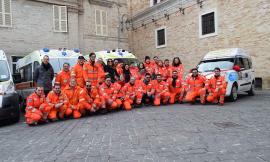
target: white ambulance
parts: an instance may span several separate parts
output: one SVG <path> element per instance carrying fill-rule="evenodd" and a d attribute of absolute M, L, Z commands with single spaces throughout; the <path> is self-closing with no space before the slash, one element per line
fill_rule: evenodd
<path fill-rule="evenodd" d="M 20 117 L 19 104 L 19 99 L 18 95 L 15 90 L 15 85 L 14 85 L 11 73 L 7 59 L 7 58 L 3 50 L 0 50 L 0 120 L 5 120 L 10 119 L 15 122 L 19 121 Z"/>
<path fill-rule="evenodd" d="M 128 51 L 121 49 L 115 49 L 113 50 L 106 50 L 95 52 L 96 56 L 96 59 L 102 59 L 105 64 L 107 64 L 107 60 L 110 59 L 117 60 L 122 63 L 129 64 L 133 64 L 137 65 L 139 62 L 135 55 Z M 89 55 L 85 55 L 84 57 L 88 60 L 89 59 Z"/>
<path fill-rule="evenodd" d="M 20 99 L 20 105 L 21 109 L 23 109 L 25 105 L 26 98 L 34 91 L 34 80 L 33 82 L 34 75 L 34 71 L 41 65 L 44 55 L 48 55 L 49 57 L 49 62 L 52 66 L 54 70 L 55 75 L 56 74 L 62 69 L 63 63 L 69 63 L 71 67 L 75 65 L 77 62 L 78 56 L 80 56 L 81 55 L 79 49 L 68 50 L 64 48 L 57 49 L 53 49 L 43 48 L 44 49 L 34 51 L 27 55 L 21 59 L 20 58 L 16 64 L 16 69 L 20 72 L 19 76 L 13 78 L 17 78 L 15 82 L 16 84 L 16 89 L 19 95 Z"/>
<path fill-rule="evenodd" d="M 198 71 L 202 73 L 207 79 L 214 75 L 213 69 L 218 66 L 221 70 L 221 75 L 225 75 L 227 83 L 227 87 L 226 96 L 232 101 L 236 101 L 238 97 L 238 92 L 246 92 L 250 95 L 255 95 L 255 76 L 251 58 L 248 53 L 244 50 L 239 48 L 231 48 L 227 49 L 223 49 L 207 53 L 198 65 Z"/>

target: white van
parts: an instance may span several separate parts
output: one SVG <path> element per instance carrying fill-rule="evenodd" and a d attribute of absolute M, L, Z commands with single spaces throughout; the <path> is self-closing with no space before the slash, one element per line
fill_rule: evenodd
<path fill-rule="evenodd" d="M 15 122 L 19 121 L 20 117 L 19 104 L 19 99 L 18 95 L 15 90 L 15 85 L 14 85 L 11 73 L 7 59 L 7 58 L 3 50 L 0 50 L 0 120 L 4 120 L 11 119 Z"/>
<path fill-rule="evenodd" d="M 71 67 L 75 65 L 77 62 L 78 56 L 82 55 L 78 49 L 71 50 L 61 49 L 54 49 L 42 48 L 44 49 L 34 51 L 27 55 L 21 59 L 20 58 L 16 64 L 16 70 L 20 71 L 19 72 L 19 76 L 18 76 L 14 76 L 15 79 L 17 77 L 17 80 L 15 80 L 16 85 L 16 89 L 19 95 L 20 99 L 20 105 L 21 109 L 23 109 L 25 105 L 26 98 L 34 91 L 34 87 L 35 87 L 33 79 L 35 70 L 41 65 L 44 55 L 48 55 L 49 57 L 49 62 L 52 66 L 55 74 L 59 72 L 62 69 L 63 63 L 69 63 Z"/>
<path fill-rule="evenodd" d="M 117 49 L 113 50 L 101 51 L 95 52 L 96 56 L 96 59 L 100 59 L 101 58 L 106 65 L 108 59 L 118 60 L 118 61 L 129 65 L 133 63 L 137 65 L 139 62 L 135 55 L 128 51 L 121 49 Z M 88 60 L 89 59 L 89 55 L 85 55 L 84 57 Z"/>
<path fill-rule="evenodd" d="M 227 81 L 227 85 L 226 96 L 232 101 L 236 101 L 238 97 L 238 92 L 246 92 L 250 95 L 255 95 L 255 75 L 253 70 L 251 57 L 249 55 L 245 50 L 238 48 L 232 48 L 228 49 L 224 49 L 210 52 L 205 55 L 198 65 L 198 71 L 202 73 L 207 79 L 214 75 L 213 69 L 218 66 L 221 70 L 221 75 L 225 75 Z"/>

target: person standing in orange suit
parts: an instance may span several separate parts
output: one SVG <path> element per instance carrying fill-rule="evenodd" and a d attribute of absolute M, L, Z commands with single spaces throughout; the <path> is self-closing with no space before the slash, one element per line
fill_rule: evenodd
<path fill-rule="evenodd" d="M 52 91 L 50 91 L 46 99 L 47 104 L 50 106 L 50 111 L 48 117 L 50 119 L 53 121 L 57 120 L 59 114 L 59 117 L 63 119 L 65 115 L 68 116 L 72 114 L 72 110 L 70 109 L 68 109 L 68 99 L 66 95 L 61 91 L 60 84 L 55 83 Z"/>
<path fill-rule="evenodd" d="M 185 99 L 186 101 L 191 103 L 195 103 L 196 98 L 199 97 L 200 97 L 200 100 L 201 104 L 205 104 L 206 91 L 205 86 L 206 81 L 205 77 L 200 74 L 198 74 L 198 70 L 199 69 L 195 68 L 191 70 L 192 74 L 192 75 L 187 77 L 185 84 L 185 90 L 187 93 Z"/>
<path fill-rule="evenodd" d="M 167 79 L 171 78 L 172 74 L 172 68 L 170 64 L 170 61 L 167 59 L 165 59 L 164 62 L 164 81 L 167 81 Z"/>
<path fill-rule="evenodd" d="M 178 78 L 178 73 L 177 71 L 173 71 L 172 73 L 172 77 L 167 80 L 167 82 L 169 86 L 170 98 L 169 102 L 170 104 L 174 104 L 177 100 L 180 103 L 182 103 L 184 95 L 184 90 L 182 82 L 182 79 Z"/>
<path fill-rule="evenodd" d="M 71 70 L 71 77 L 77 78 L 76 79 L 76 81 L 77 85 L 81 87 L 82 88 L 84 88 L 85 84 L 84 78 L 83 75 L 83 67 L 85 60 L 84 56 L 79 56 L 78 59 L 78 61 L 76 65 L 74 65 L 74 66 Z"/>
<path fill-rule="evenodd" d="M 60 71 L 57 75 L 55 81 L 56 82 L 60 83 L 61 87 L 61 89 L 63 89 L 69 84 L 71 76 L 70 68 L 70 64 L 68 63 L 64 63 L 63 66 L 63 70 Z"/>
<path fill-rule="evenodd" d="M 26 123 L 30 125 L 35 125 L 39 122 L 42 121 L 47 120 L 47 117 L 50 110 L 50 108 L 46 103 L 45 96 L 43 90 L 44 90 L 43 87 L 37 87 L 33 93 L 27 97 L 26 110 L 25 108 L 26 114 L 25 112 Z"/>
<path fill-rule="evenodd" d="M 165 69 L 162 61 L 160 60 L 159 59 L 157 67 L 155 69 L 155 76 L 159 75 L 157 74 L 161 75 L 162 80 L 165 80 L 166 74 L 166 69 Z"/>
<path fill-rule="evenodd" d="M 95 61 L 96 57 L 96 54 L 94 53 L 90 53 L 89 56 L 89 61 L 85 63 L 84 62 L 83 69 L 83 74 L 84 80 L 85 82 L 89 81 L 91 82 L 93 86 L 97 86 L 99 81 L 102 78 L 99 78 L 100 71 L 98 66 L 97 65 Z"/>
<path fill-rule="evenodd" d="M 207 97 L 207 101 L 213 103 L 218 103 L 218 101 L 220 105 L 224 105 L 224 101 L 225 97 L 227 84 L 224 76 L 221 76 L 220 71 L 221 71 L 220 68 L 216 67 L 214 70 L 214 76 L 213 76 L 208 80 L 206 84 L 206 88 L 208 92 L 209 93 Z"/>
<path fill-rule="evenodd" d="M 178 77 L 179 79 L 183 79 L 184 69 L 184 67 L 179 57 L 175 57 L 173 60 L 171 68 L 172 68 L 172 71 L 177 71 L 178 73 Z"/>
<path fill-rule="evenodd" d="M 145 56 L 145 59 L 144 66 L 146 70 L 146 72 L 150 74 L 152 78 L 152 74 L 153 75 L 155 69 L 155 65 L 154 67 L 152 62 L 151 64 L 150 57 L 149 56 Z"/>

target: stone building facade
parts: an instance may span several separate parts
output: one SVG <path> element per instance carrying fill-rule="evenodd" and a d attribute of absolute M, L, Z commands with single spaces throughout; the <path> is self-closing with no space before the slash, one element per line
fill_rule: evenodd
<path fill-rule="evenodd" d="M 184 64 L 186 72 L 195 66 L 205 54 L 209 51 L 225 48 L 237 47 L 246 49 L 251 55 L 257 78 L 262 78 L 264 88 L 270 88 L 270 71 L 266 66 L 270 60 L 270 1 L 268 0 L 216 0 L 170 0 L 164 1 L 156 0 L 153 6 L 153 0 L 130 0 L 128 4 L 130 16 L 134 28 L 129 33 L 129 43 L 133 52 L 143 61 L 145 55 L 153 56 L 157 55 L 162 59 L 169 58 L 171 59 L 176 56 L 179 56 Z M 201 22 L 202 16 L 207 16 L 208 13 L 214 13 L 214 22 L 215 32 L 211 34 L 202 35 Z M 157 29 L 165 29 L 166 45 L 157 47 Z"/>
<path fill-rule="evenodd" d="M 65 48 L 69 49 L 78 48 L 85 54 L 94 51 L 119 48 L 128 49 L 128 43 L 127 32 L 120 30 L 121 15 L 127 15 L 127 5 L 126 0 L 110 0 L 106 1 L 94 0 L 0 0 L 0 49 L 4 50 L 7 55 L 11 64 L 14 64 L 17 59 L 33 51 L 47 47 L 52 49 Z M 3 20 L 4 15 L 11 15 L 11 18 Z M 103 26 L 105 32 L 99 32 Z"/>

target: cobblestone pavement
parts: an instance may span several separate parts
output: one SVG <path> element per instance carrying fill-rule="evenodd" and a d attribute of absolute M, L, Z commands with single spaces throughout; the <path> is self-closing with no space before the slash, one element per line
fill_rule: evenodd
<path fill-rule="evenodd" d="M 135 109 L 129 112 L 123 111 L 116 112 L 106 115 L 92 116 L 76 120 L 67 120 L 34 127 L 29 127 L 23 122 L 7 126 L 0 127 L 0 161 L 5 161 L 9 162 L 16 161 L 22 162 L 39 161 L 57 161 L 61 162 L 66 161 L 87 161 L 91 162 L 98 161 L 132 161 L 161 162 L 166 161 L 170 162 L 175 161 L 191 162 L 216 161 L 237 161 L 249 162 L 270 161 L 270 91 L 259 92 L 255 97 L 243 96 L 235 103 L 227 103 L 222 107 L 214 105 L 192 105 L 187 104 L 157 107 L 147 107 Z"/>

